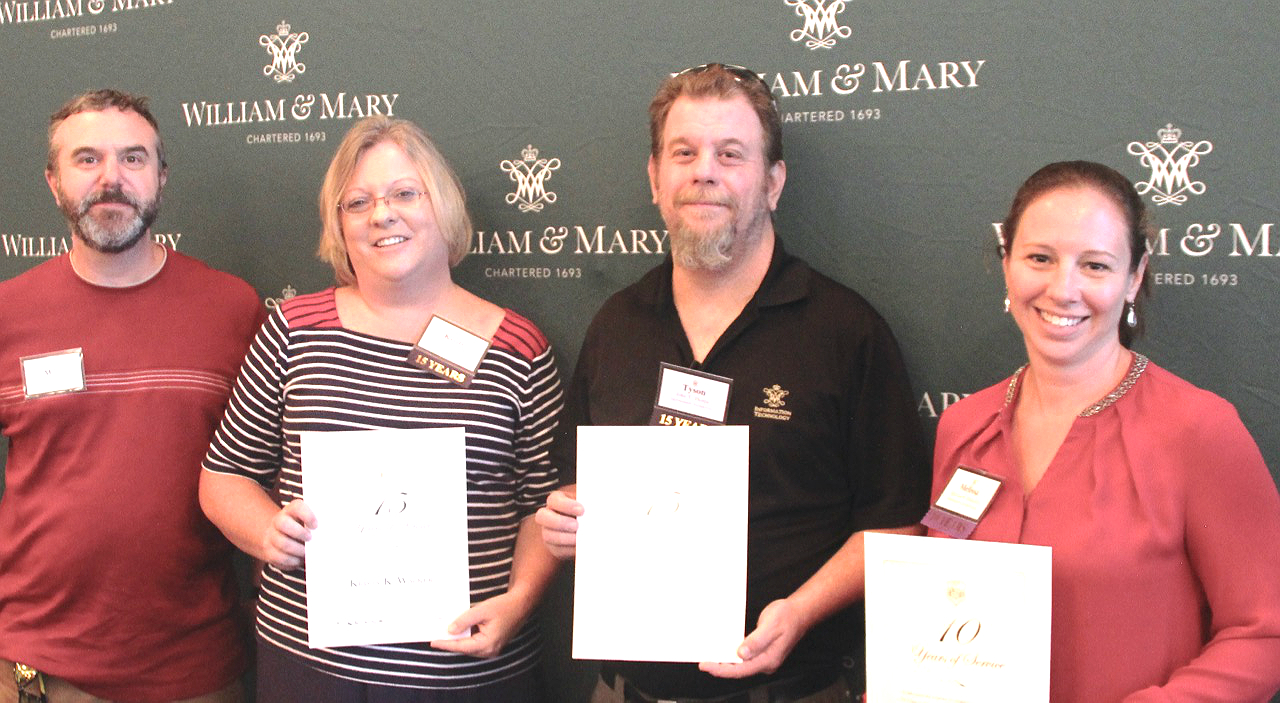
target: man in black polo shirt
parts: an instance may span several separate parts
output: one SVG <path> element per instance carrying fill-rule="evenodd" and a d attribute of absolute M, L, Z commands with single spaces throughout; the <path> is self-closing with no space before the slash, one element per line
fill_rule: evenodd
<path fill-rule="evenodd" d="M 787 254 L 773 229 L 772 216 L 785 181 L 779 118 L 768 85 L 748 70 L 711 64 L 682 72 L 664 82 L 650 107 L 652 151 L 648 168 L 653 197 L 669 230 L 672 257 L 606 302 L 587 331 L 571 387 L 568 412 L 555 452 L 565 475 L 573 477 L 576 430 L 579 425 L 644 425 L 652 415 L 659 365 L 665 362 L 733 379 L 726 424 L 750 426 L 747 629 L 738 664 L 606 662 L 592 701 L 847 701 L 862 690 L 841 676 L 846 660 L 858 678 L 862 673 L 863 530 L 915 533 L 928 504 L 930 477 L 924 441 L 901 356 L 888 326 L 863 298 Z M 537 517 L 549 548 L 562 559 L 575 555 L 577 517 L 585 512 L 570 486 L 552 495 Z"/>

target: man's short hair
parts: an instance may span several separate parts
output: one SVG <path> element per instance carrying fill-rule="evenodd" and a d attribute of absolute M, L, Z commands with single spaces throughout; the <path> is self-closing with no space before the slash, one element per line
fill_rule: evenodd
<path fill-rule="evenodd" d="M 772 93 L 767 84 L 758 75 L 744 68 L 716 63 L 711 63 L 682 71 L 664 81 L 650 105 L 651 154 L 655 159 L 660 158 L 662 135 L 671 106 L 679 97 L 731 99 L 740 95 L 746 98 L 759 119 L 764 131 L 764 151 L 769 166 L 783 160 L 781 129 L 781 122 Z"/>
<path fill-rule="evenodd" d="M 149 99 L 145 96 L 135 95 L 112 89 L 98 89 L 75 96 L 64 104 L 51 115 L 48 132 L 49 146 L 47 169 L 51 172 L 56 171 L 57 154 L 53 139 L 56 129 L 69 117 L 80 112 L 101 111 L 111 108 L 134 112 L 143 118 L 151 125 L 157 136 L 157 156 L 161 171 L 167 170 L 165 151 L 158 124 L 148 107 Z"/>
<path fill-rule="evenodd" d="M 395 144 L 404 151 L 422 179 L 437 226 L 447 246 L 450 266 L 454 266 L 464 258 L 470 249 L 471 223 L 465 205 L 465 193 L 458 177 L 429 137 L 415 124 L 407 120 L 371 115 L 359 121 L 349 130 L 340 144 L 325 174 L 318 200 L 322 229 L 317 256 L 331 265 L 340 284 L 349 285 L 355 282 L 355 273 L 351 265 L 342 229 L 339 202 L 361 158 L 371 147 L 384 142 Z"/>

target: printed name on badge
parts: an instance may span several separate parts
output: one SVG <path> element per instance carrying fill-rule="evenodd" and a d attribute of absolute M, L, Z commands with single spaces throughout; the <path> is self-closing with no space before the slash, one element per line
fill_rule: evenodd
<path fill-rule="evenodd" d="M 475 334 L 439 316 L 432 316 L 419 340 L 410 352 L 409 361 L 440 377 L 464 387 L 469 386 L 485 354 L 491 345 L 491 340 Z"/>
<path fill-rule="evenodd" d="M 966 539 L 971 535 L 991 504 L 1002 485 L 1002 479 L 979 469 L 962 466 L 958 466 L 934 505 L 922 521 L 925 526 L 961 539 Z"/>
<path fill-rule="evenodd" d="M 85 382 L 82 347 L 60 351 L 28 356 L 20 358 L 24 392 L 26 398 L 80 391 L 85 389 Z"/>
<path fill-rule="evenodd" d="M 663 362 L 660 367 L 657 396 L 650 424 L 677 426 L 721 425 L 725 422 L 732 383 L 732 379 L 686 368 Z"/>

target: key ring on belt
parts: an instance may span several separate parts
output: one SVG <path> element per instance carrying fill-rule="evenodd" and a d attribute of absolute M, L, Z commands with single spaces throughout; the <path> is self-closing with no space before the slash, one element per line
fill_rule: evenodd
<path fill-rule="evenodd" d="M 15 662 L 13 672 L 14 679 L 17 689 L 18 703 L 48 703 L 44 677 L 38 670 L 24 664 Z M 26 690 L 33 682 L 38 689 L 38 693 Z"/>

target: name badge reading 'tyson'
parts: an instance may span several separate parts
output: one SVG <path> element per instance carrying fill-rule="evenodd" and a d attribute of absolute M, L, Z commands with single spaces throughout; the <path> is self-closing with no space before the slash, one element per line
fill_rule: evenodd
<path fill-rule="evenodd" d="M 82 348 L 75 348 L 60 351 L 28 356 L 19 358 L 22 373 L 24 394 L 28 399 L 37 397 L 86 390 Z"/>
<path fill-rule="evenodd" d="M 469 386 L 484 356 L 491 344 L 490 340 L 475 334 L 438 316 L 432 316 L 419 340 L 410 352 L 409 361 L 440 377 L 464 387 Z"/>
<path fill-rule="evenodd" d="M 663 362 L 660 367 L 657 396 L 650 421 L 650 425 L 689 426 L 721 425 L 725 423 L 732 382 L 729 378 L 692 370 Z"/>

